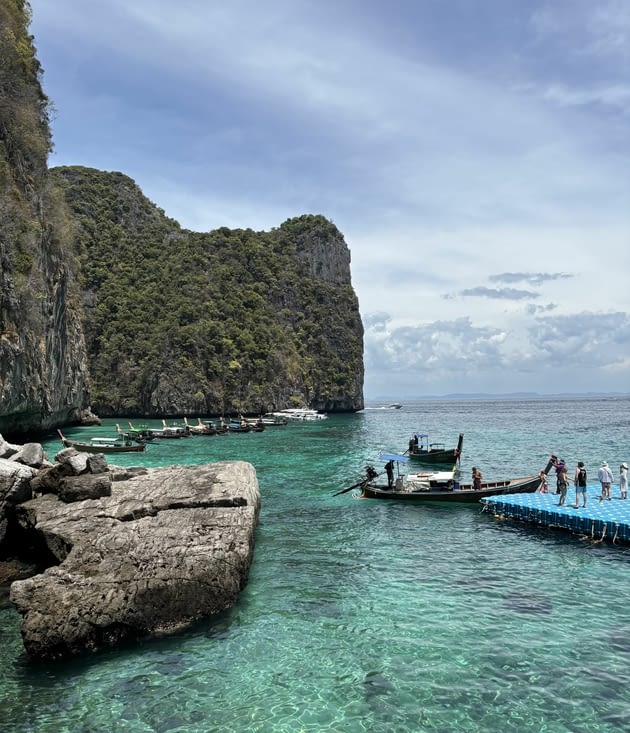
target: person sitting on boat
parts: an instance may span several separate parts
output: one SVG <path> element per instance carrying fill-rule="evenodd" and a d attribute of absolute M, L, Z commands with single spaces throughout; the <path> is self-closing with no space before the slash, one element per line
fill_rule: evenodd
<path fill-rule="evenodd" d="M 477 468 L 472 466 L 472 486 L 473 490 L 481 490 L 482 472 Z"/>
<path fill-rule="evenodd" d="M 541 470 L 539 474 L 540 482 L 539 490 L 538 488 L 539 493 L 548 493 L 548 489 L 547 476 L 544 470 Z"/>
<path fill-rule="evenodd" d="M 394 482 L 394 464 L 393 460 L 389 460 L 386 464 L 385 467 L 387 475 L 388 483 L 388 488 L 392 489 Z"/>
<path fill-rule="evenodd" d="M 366 478 L 364 482 L 369 483 L 379 475 L 372 465 L 367 465 L 366 468 Z"/>

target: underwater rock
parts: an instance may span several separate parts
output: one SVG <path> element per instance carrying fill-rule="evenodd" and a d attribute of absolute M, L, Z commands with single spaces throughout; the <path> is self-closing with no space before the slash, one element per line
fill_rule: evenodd
<path fill-rule="evenodd" d="M 546 614 L 551 613 L 553 607 L 551 601 L 548 596 L 541 594 L 529 593 L 525 592 L 521 593 L 515 591 L 508 594 L 502 604 L 504 608 L 524 614 Z"/>

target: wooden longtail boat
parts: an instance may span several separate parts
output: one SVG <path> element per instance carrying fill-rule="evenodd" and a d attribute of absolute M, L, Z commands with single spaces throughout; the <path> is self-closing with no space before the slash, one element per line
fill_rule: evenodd
<path fill-rule="evenodd" d="M 449 465 L 458 460 L 462 450 L 464 434 L 460 432 L 456 448 L 446 449 L 445 443 L 430 443 L 428 433 L 415 433 L 409 441 L 408 448 L 406 452 L 412 460 L 430 465 Z"/>
<path fill-rule="evenodd" d="M 413 473 L 379 482 L 377 480 L 380 475 L 371 466 L 367 466 L 365 479 L 352 487 L 361 490 L 355 498 L 364 498 L 394 500 L 418 503 L 431 502 L 477 503 L 482 498 L 491 496 L 534 492 L 540 488 L 543 474 L 547 475 L 552 465 L 551 459 L 545 468 L 536 475 L 492 481 L 481 481 L 479 488 L 473 488 L 472 483 L 459 483 L 459 472 L 457 466 L 451 471 Z M 381 454 L 381 459 L 390 462 L 390 467 L 394 462 L 403 463 L 409 461 L 408 457 L 394 454 Z M 340 494 L 350 489 L 344 489 Z"/>
<path fill-rule="evenodd" d="M 131 441 L 120 438 L 94 438 L 88 443 L 69 439 L 64 436 L 60 430 L 57 431 L 64 447 L 72 447 L 81 452 L 110 454 L 111 453 L 134 452 L 143 452 L 146 448 L 145 444 L 136 444 Z"/>

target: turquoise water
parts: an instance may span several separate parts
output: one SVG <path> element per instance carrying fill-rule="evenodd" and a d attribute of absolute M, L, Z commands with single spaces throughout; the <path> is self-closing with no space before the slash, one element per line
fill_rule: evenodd
<path fill-rule="evenodd" d="M 19 617 L 11 607 L 0 608 L 0 731 L 135 731 L 147 732 L 258 731 L 266 733 L 309 731 L 387 732 L 462 731 L 602 732 L 626 730 L 630 716 L 630 549 L 588 543 L 567 535 L 501 522 L 472 506 L 408 505 L 353 500 L 351 492 L 333 498 L 333 493 L 360 480 L 366 462 L 374 462 L 378 449 L 404 451 L 412 431 L 429 431 L 432 440 L 455 444 L 459 431 L 465 432 L 462 469 L 480 466 L 486 478 L 528 474 L 541 470 L 551 451 L 566 459 L 572 473 L 577 460 L 584 460 L 592 478 L 603 458 L 615 469 L 629 458 L 630 398 L 578 400 L 441 401 L 406 404 L 400 411 L 375 409 L 314 423 L 267 429 L 264 433 L 165 441 L 141 455 L 114 456 L 118 464 L 162 465 L 236 459 L 250 460 L 257 468 L 263 501 L 249 583 L 233 610 L 174 637 L 55 665 L 33 664 L 24 654 L 19 636 Z M 110 432 L 102 428 L 66 431 L 74 437 Z M 52 456 L 60 445 L 56 439 L 47 445 Z"/>

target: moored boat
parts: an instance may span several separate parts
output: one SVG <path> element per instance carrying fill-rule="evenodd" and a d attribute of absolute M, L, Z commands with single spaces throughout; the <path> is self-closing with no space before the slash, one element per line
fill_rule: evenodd
<path fill-rule="evenodd" d="M 134 443 L 131 439 L 118 436 L 113 438 L 103 437 L 96 437 L 91 439 L 88 443 L 82 441 L 67 439 L 59 429 L 58 429 L 57 431 L 64 447 L 72 447 L 81 452 L 96 453 L 103 453 L 142 452 L 146 449 L 145 444 Z"/>
<path fill-rule="evenodd" d="M 313 409 L 305 408 L 289 408 L 277 411 L 271 414 L 286 418 L 289 421 L 314 421 L 326 419 L 327 417 L 326 413 L 321 413 Z"/>
<path fill-rule="evenodd" d="M 286 426 L 288 423 L 288 418 L 278 413 L 267 413 L 262 416 L 258 419 L 267 427 Z"/>
<path fill-rule="evenodd" d="M 448 465 L 453 463 L 458 460 L 461 455 L 464 435 L 460 433 L 456 447 L 451 449 L 447 449 L 444 443 L 430 443 L 428 433 L 414 433 L 409 442 L 408 448 L 406 452 L 410 459 L 430 465 Z"/>
<path fill-rule="evenodd" d="M 246 433 L 252 431 L 252 426 L 243 418 L 239 419 L 231 419 L 228 424 L 228 431 L 236 433 Z"/>
<path fill-rule="evenodd" d="M 191 435 L 217 435 L 217 430 L 213 423 L 210 421 L 203 422 L 199 416 L 197 419 L 197 424 L 189 424 L 187 417 L 184 417 L 184 424 Z"/>
<path fill-rule="evenodd" d="M 419 472 L 401 475 L 398 464 L 404 464 L 409 460 L 407 456 L 392 454 L 381 454 L 381 460 L 386 461 L 387 481 L 377 481 L 379 475 L 372 466 L 367 466 L 365 479 L 353 487 L 361 491 L 355 498 L 365 498 L 408 501 L 418 503 L 430 501 L 436 502 L 475 503 L 484 497 L 522 493 L 532 493 L 539 489 L 543 480 L 541 474 L 547 474 L 552 467 L 551 459 L 545 468 L 536 475 L 489 481 L 481 481 L 476 488 L 472 482 L 460 483 L 460 472 L 457 466 L 451 471 Z M 398 465 L 398 476 L 394 476 L 394 465 Z"/>
<path fill-rule="evenodd" d="M 191 433 L 189 427 L 186 425 L 183 426 L 179 425 L 167 425 L 166 421 L 163 418 L 162 423 L 163 426 L 159 436 L 156 437 L 170 439 L 174 439 L 186 437 L 190 437 Z"/>

